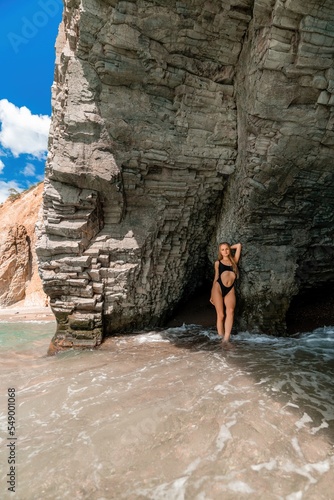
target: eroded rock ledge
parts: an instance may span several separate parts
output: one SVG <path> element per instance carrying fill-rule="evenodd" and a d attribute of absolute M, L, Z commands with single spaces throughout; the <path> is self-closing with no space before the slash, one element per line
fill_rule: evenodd
<path fill-rule="evenodd" d="M 218 240 L 242 241 L 243 249 L 239 327 L 272 333 L 285 333 L 285 316 L 292 297 L 301 290 L 333 280 L 333 204 L 334 6 L 330 0 L 280 0 L 166 1 L 66 0 L 63 20 L 58 37 L 51 134 L 44 197 L 44 221 L 39 228 L 38 252 L 43 283 L 59 326 L 53 342 L 57 347 L 98 345 L 104 335 L 141 326 L 161 324 L 177 303 L 204 281 L 215 257 Z"/>

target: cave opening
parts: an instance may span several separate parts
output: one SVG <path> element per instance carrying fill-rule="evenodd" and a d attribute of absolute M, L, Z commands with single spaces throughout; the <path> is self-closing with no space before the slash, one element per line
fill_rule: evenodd
<path fill-rule="evenodd" d="M 334 325 L 334 283 L 327 283 L 316 288 L 304 290 L 294 297 L 291 302 L 286 317 L 287 333 L 290 335 L 303 332 L 308 332 L 321 327 Z"/>
<path fill-rule="evenodd" d="M 209 302 L 212 284 L 212 280 L 204 280 L 195 290 L 195 291 L 184 297 L 179 303 L 166 323 L 165 327 L 178 327 L 184 324 L 194 324 L 206 327 L 211 327 L 215 325 L 216 320 L 215 307 Z"/>

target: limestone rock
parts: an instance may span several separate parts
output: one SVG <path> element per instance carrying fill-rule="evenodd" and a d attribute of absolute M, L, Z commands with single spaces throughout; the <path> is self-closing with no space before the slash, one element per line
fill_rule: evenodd
<path fill-rule="evenodd" d="M 63 21 L 58 38 L 50 143 L 42 222 L 39 226 L 38 251 L 43 282 L 59 324 L 54 341 L 55 345 L 97 345 L 105 334 L 161 323 L 181 299 L 189 295 L 211 272 L 217 244 L 220 240 L 242 241 L 244 250 L 241 265 L 239 327 L 274 333 L 285 331 L 285 315 L 292 297 L 300 291 L 332 279 L 331 264 L 333 257 L 333 103 L 334 4 L 329 0 L 237 0 L 176 2 L 97 0 L 66 0 Z"/>

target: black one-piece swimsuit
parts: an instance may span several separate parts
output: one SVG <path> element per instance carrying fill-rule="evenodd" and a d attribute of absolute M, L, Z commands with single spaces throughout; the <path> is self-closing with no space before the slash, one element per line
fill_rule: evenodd
<path fill-rule="evenodd" d="M 224 297 L 230 292 L 230 291 L 234 286 L 234 281 L 233 284 L 231 286 L 227 287 L 223 284 L 221 278 L 221 274 L 225 271 L 230 271 L 234 272 L 232 266 L 228 266 L 219 261 L 219 277 L 217 280 L 221 288 L 223 298 Z"/>

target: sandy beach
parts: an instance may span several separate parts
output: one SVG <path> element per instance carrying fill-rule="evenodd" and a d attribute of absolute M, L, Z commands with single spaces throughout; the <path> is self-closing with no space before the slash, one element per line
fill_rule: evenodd
<path fill-rule="evenodd" d="M 50 307 L 49 306 L 43 307 L 20 307 L 15 305 L 7 308 L 0 308 L 0 322 L 16 322 L 39 321 L 46 321 L 55 322 L 55 318 Z"/>

